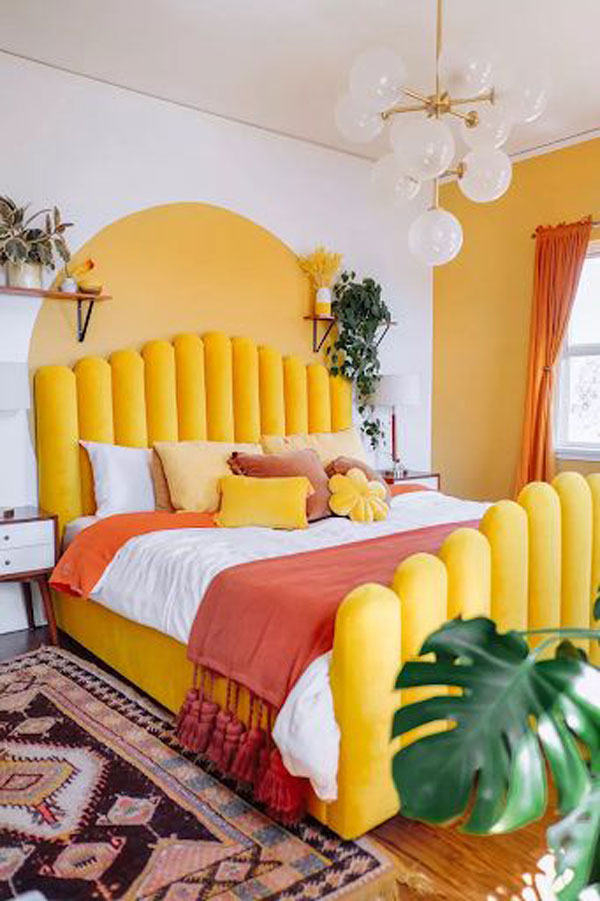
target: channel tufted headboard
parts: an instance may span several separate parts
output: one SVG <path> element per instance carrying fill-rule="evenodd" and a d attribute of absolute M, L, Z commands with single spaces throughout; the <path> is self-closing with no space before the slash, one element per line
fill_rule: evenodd
<path fill-rule="evenodd" d="M 64 366 L 43 366 L 35 375 L 36 435 L 40 506 L 58 515 L 61 527 L 74 518 L 95 512 L 90 464 L 77 442 L 83 439 L 137 447 L 151 446 L 155 440 L 203 440 L 257 442 L 261 434 L 285 434 L 342 430 L 352 425 L 352 399 L 350 382 L 330 375 L 322 364 L 304 364 L 298 357 L 283 357 L 272 347 L 257 347 L 253 340 L 212 332 L 201 337 L 195 334 L 181 334 L 172 341 L 158 340 L 148 342 L 140 352 L 129 350 L 115 351 L 108 360 L 98 357 L 82 358 L 72 369 Z"/>

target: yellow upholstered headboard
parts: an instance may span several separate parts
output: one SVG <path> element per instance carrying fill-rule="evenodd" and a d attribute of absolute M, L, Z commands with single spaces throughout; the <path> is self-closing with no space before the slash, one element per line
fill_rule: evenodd
<path fill-rule="evenodd" d="M 36 434 L 40 504 L 47 511 L 58 514 L 61 526 L 77 517 L 95 512 L 90 465 L 77 442 L 81 439 L 138 447 L 151 446 L 156 440 L 203 440 L 257 442 L 261 434 L 279 435 L 306 432 L 338 431 L 352 424 L 351 385 L 344 379 L 331 377 L 322 363 L 305 365 L 296 357 L 284 357 L 272 347 L 259 347 L 251 340 L 213 332 L 204 335 L 182 334 L 173 340 L 148 341 L 140 353 L 133 350 L 115 351 L 108 360 L 98 357 L 81 358 L 73 369 L 63 366 L 44 366 L 35 373 Z"/>

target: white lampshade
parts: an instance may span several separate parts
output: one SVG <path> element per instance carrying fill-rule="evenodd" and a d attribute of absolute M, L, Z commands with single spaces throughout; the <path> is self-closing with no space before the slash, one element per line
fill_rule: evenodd
<path fill-rule="evenodd" d="M 417 406 L 420 402 L 420 376 L 416 373 L 407 373 L 403 374 L 382 375 L 373 398 L 374 405 L 387 407 L 410 406 Z"/>
<path fill-rule="evenodd" d="M 30 396 L 27 364 L 19 362 L 0 362 L 0 413 L 6 413 L 30 409 Z"/>

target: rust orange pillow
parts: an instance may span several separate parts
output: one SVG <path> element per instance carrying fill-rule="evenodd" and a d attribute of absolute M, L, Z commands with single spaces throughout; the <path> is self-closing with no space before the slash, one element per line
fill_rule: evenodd
<path fill-rule="evenodd" d="M 228 464 L 233 474 L 257 478 L 277 478 L 299 476 L 305 476 L 311 483 L 314 492 L 307 499 L 307 521 L 314 521 L 330 516 L 328 476 L 316 451 L 308 449 L 274 454 L 251 454 L 235 452 L 229 457 Z"/>

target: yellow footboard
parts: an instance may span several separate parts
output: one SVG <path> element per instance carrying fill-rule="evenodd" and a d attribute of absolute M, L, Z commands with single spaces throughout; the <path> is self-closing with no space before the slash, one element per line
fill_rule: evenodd
<path fill-rule="evenodd" d="M 335 709 L 342 736 L 337 803 L 314 810 L 317 816 L 346 838 L 358 837 L 400 809 L 391 777 L 391 760 L 397 748 L 390 740 L 391 712 L 400 701 L 393 687 L 400 665 L 417 654 L 425 637 L 452 616 L 490 615 L 501 629 L 547 628 L 556 626 L 589 627 L 593 620 L 593 604 L 600 582 L 600 473 L 587 478 L 575 473 L 561 473 L 551 485 L 538 483 L 525 486 L 517 502 L 502 501 L 489 508 L 478 530 L 459 528 L 447 538 L 438 555 L 416 554 L 402 562 L 396 572 L 391 592 L 387 587 L 372 584 L 360 586 L 345 598 L 338 612 L 331 675 Z M 589 650 L 592 661 L 600 665 L 598 644 Z M 416 688 L 403 701 L 417 701 Z"/>

